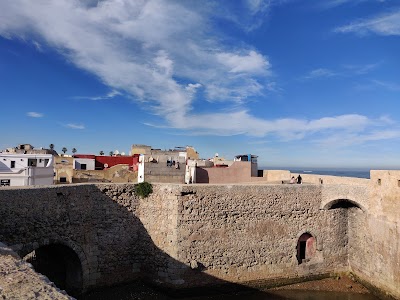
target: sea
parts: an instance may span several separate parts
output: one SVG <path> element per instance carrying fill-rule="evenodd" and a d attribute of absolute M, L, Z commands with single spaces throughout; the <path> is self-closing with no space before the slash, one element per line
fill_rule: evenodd
<path fill-rule="evenodd" d="M 266 168 L 268 167 L 264 167 L 260 169 L 267 170 L 288 170 L 292 173 L 305 174 L 311 174 L 324 175 L 339 176 L 348 177 L 365 178 L 370 179 L 370 170 L 368 169 L 355 169 L 339 168 L 331 169 L 325 168 L 327 169 L 320 168 L 322 169 L 316 168 L 301 168 L 279 167 L 274 167 Z"/>

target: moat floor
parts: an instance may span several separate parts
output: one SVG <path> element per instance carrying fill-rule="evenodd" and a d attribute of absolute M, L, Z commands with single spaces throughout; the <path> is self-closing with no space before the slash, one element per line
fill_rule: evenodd
<path fill-rule="evenodd" d="M 211 300 L 222 299 L 244 299 L 259 300 L 263 299 L 280 300 L 286 299 L 291 300 L 317 300 L 321 299 L 332 300 L 340 300 L 344 299 L 351 300 L 373 300 L 380 299 L 373 295 L 363 286 L 347 277 L 342 277 L 339 279 L 330 278 L 321 280 L 307 282 L 261 291 L 255 291 L 232 294 L 205 296 L 199 297 L 195 295 L 191 297 L 178 298 L 184 300 L 198 300 L 207 299 Z M 93 292 L 79 299 L 86 300 L 106 300 L 111 299 L 120 300 L 141 299 L 145 300 L 150 299 L 164 300 L 175 299 L 158 292 L 143 284 L 137 283 L 137 284 L 121 286 L 99 291 Z"/>

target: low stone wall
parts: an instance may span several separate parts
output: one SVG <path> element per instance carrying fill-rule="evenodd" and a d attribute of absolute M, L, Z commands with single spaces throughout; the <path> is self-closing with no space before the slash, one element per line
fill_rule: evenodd
<path fill-rule="evenodd" d="M 290 171 L 286 170 L 263 170 L 263 177 L 269 182 L 274 182 L 278 183 L 282 181 L 288 182 L 289 181 L 290 181 L 291 176 Z"/>
<path fill-rule="evenodd" d="M 365 178 L 346 177 L 338 176 L 323 175 L 313 174 L 300 174 L 304 183 L 315 184 L 333 184 L 354 185 L 368 185 L 368 184 L 370 180 Z M 290 173 L 290 179 L 293 175 L 296 179 L 299 174 L 297 173 Z"/>

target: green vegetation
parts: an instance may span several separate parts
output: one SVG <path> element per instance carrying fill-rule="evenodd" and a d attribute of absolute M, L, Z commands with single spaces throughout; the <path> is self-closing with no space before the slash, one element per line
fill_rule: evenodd
<path fill-rule="evenodd" d="M 142 198 L 146 198 L 153 192 L 153 188 L 151 184 L 147 182 L 144 182 L 140 183 L 134 185 L 136 195 L 141 197 Z"/>

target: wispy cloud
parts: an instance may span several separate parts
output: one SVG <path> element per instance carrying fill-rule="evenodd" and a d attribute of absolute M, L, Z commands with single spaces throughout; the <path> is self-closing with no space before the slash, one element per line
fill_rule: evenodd
<path fill-rule="evenodd" d="M 382 63 L 372 63 L 374 64 L 356 65 L 348 64 L 344 65 L 340 68 L 333 70 L 325 68 L 320 68 L 309 71 L 306 75 L 301 78 L 307 80 L 311 79 L 326 78 L 341 76 L 342 77 L 348 77 L 364 75 L 369 73 L 379 67 Z"/>
<path fill-rule="evenodd" d="M 352 5 L 356 5 L 367 2 L 380 2 L 382 3 L 386 1 L 387 0 L 323 0 L 325 1 L 320 1 L 320 3 L 318 3 L 319 6 L 325 9 L 335 8 L 336 7 L 347 4 Z"/>
<path fill-rule="evenodd" d="M 388 13 L 382 14 L 366 19 L 358 20 L 348 25 L 342 26 L 335 29 L 334 31 L 340 33 L 355 33 L 361 35 L 365 35 L 371 33 L 386 36 L 396 35 L 394 36 L 400 35 L 400 9 Z"/>
<path fill-rule="evenodd" d="M 317 78 L 330 77 L 337 76 L 338 74 L 328 69 L 324 68 L 320 68 L 312 70 L 302 78 L 306 79 L 313 79 Z"/>
<path fill-rule="evenodd" d="M 66 126 L 65 127 L 73 129 L 77 129 L 81 130 L 86 128 L 85 127 L 83 124 L 79 124 L 69 123 L 64 125 Z"/>
<path fill-rule="evenodd" d="M 371 82 L 376 85 L 376 86 L 381 87 L 390 91 L 400 91 L 400 83 L 396 83 L 392 82 L 377 80 L 372 80 Z"/>
<path fill-rule="evenodd" d="M 392 92 L 399 92 L 400 90 L 400 81 L 399 83 L 388 81 L 372 79 L 362 83 L 357 84 L 355 87 L 358 90 L 365 91 L 381 89 L 386 90 Z"/>
<path fill-rule="evenodd" d="M 104 100 L 111 99 L 117 96 L 122 95 L 121 93 L 116 90 L 113 90 L 111 91 L 105 95 L 99 96 L 76 96 L 72 98 L 75 99 L 86 99 L 96 101 L 100 100 Z"/>
<path fill-rule="evenodd" d="M 396 139 L 400 139 L 400 129 L 395 130 L 388 130 L 374 131 L 367 133 L 346 133 L 336 134 L 313 141 L 323 148 L 329 147 L 332 148 L 345 148 L 350 146 L 359 145 L 368 142 L 387 140 Z"/>
<path fill-rule="evenodd" d="M 27 112 L 26 115 L 30 117 L 37 118 L 41 118 L 45 115 L 43 113 L 33 112 Z"/>
<path fill-rule="evenodd" d="M 343 66 L 345 70 L 348 74 L 361 75 L 367 74 L 379 67 L 382 63 L 380 61 L 379 63 L 375 63 L 362 65 L 357 65 L 347 64 Z"/>

